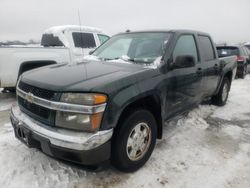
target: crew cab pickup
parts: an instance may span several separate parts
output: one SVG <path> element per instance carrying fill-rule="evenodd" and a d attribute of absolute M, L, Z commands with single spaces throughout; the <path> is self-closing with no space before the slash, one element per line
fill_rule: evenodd
<path fill-rule="evenodd" d="M 122 33 L 114 36 L 98 48 L 84 61 L 69 65 L 53 65 L 43 68 L 36 69 L 25 73 L 21 76 L 17 85 L 17 96 L 18 104 L 12 108 L 11 121 L 14 128 L 16 137 L 28 146 L 38 148 L 48 155 L 61 159 L 87 165 L 97 165 L 109 160 L 119 170 L 130 172 L 139 169 L 149 158 L 156 144 L 156 139 L 162 138 L 162 131 L 164 122 L 195 107 L 203 101 L 211 98 L 212 103 L 219 106 L 225 105 L 229 94 L 231 83 L 236 73 L 236 57 L 232 56 L 219 59 L 213 41 L 207 33 L 184 30 L 170 30 L 168 31 L 147 31 Z"/>
<path fill-rule="evenodd" d="M 47 29 L 42 36 L 41 45 L 37 47 L 18 47 L 4 46 L 0 47 L 0 87 L 7 88 L 12 88 L 16 86 L 17 78 L 24 72 L 36 68 L 43 66 L 60 63 L 70 63 L 76 61 L 80 58 L 81 59 L 84 55 L 88 55 L 90 51 L 94 50 L 98 46 L 107 40 L 109 37 L 101 31 L 101 29 L 91 27 L 83 26 L 65 25 L 67 26 L 57 26 Z"/>

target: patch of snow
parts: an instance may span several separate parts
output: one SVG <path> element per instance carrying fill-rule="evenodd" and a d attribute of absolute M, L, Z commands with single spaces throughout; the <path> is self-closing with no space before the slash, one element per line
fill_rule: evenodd
<path fill-rule="evenodd" d="M 88 55 L 86 56 L 85 56 L 79 59 L 80 61 L 84 60 L 93 61 L 100 61 L 97 56 L 92 55 Z"/>
<path fill-rule="evenodd" d="M 227 125 L 223 127 L 222 131 L 223 131 L 227 134 L 235 139 L 239 139 L 241 136 L 241 134 L 243 130 L 241 127 L 233 125 Z"/>
<path fill-rule="evenodd" d="M 153 63 L 149 64 L 144 64 L 145 69 L 146 68 L 157 69 L 161 63 L 162 57 L 163 56 L 160 56 L 156 58 Z"/>
<path fill-rule="evenodd" d="M 123 59 L 115 59 L 113 60 L 109 60 L 106 62 L 112 62 L 124 64 L 134 64 L 131 62 L 127 61 Z"/>
<path fill-rule="evenodd" d="M 16 102 L 15 95 L 8 93 L 1 93 L 1 90 L 0 92 L 0 112 L 3 111 L 10 110 L 10 109 L 13 104 L 14 103 Z"/>
<path fill-rule="evenodd" d="M 44 31 L 46 32 L 43 33 L 51 34 L 65 31 L 69 30 L 70 31 L 74 30 L 77 31 L 89 32 L 104 33 L 102 30 L 102 29 L 95 27 L 84 26 L 74 25 L 63 25 L 59 26 L 54 26 Z"/>
<path fill-rule="evenodd" d="M 232 88 L 230 92 L 227 104 L 220 110 L 216 111 L 215 112 L 212 116 L 214 117 L 218 117 L 229 120 L 236 119 L 250 119 L 250 114 L 249 109 L 250 103 L 250 99 L 249 95 L 250 91 L 250 87 L 245 83 L 250 83 L 250 75 L 247 75 L 245 79 L 237 79 L 232 82 Z"/>

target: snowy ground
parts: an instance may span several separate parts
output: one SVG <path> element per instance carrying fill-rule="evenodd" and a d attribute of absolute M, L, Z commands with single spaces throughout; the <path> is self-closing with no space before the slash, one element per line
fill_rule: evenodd
<path fill-rule="evenodd" d="M 183 188 L 212 188 L 223 187 L 228 188 L 232 187 L 246 188 L 250 188 L 250 76 L 247 76 L 245 80 L 234 80 L 228 103 L 225 107 L 218 107 L 206 105 L 202 105 L 192 111 L 186 116 L 171 122 L 164 128 L 164 139 L 159 141 L 150 159 L 144 167 L 135 173 L 127 174 L 119 172 L 111 167 L 105 171 L 95 172 L 60 162 L 49 157 L 34 149 L 29 149 L 14 138 L 14 134 L 9 121 L 9 110 L 10 104 L 16 99 L 9 94 L 0 94 L 0 183 L 1 187 L 46 187 L 57 188 L 72 187 L 76 188 L 97 187 L 160 187 Z"/>

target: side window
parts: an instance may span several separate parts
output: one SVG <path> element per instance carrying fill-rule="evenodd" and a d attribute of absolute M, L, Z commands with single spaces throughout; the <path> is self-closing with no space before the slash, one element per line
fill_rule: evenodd
<path fill-rule="evenodd" d="M 250 55 L 249 50 L 245 47 L 243 47 L 244 51 L 245 51 L 245 55 L 248 56 Z"/>
<path fill-rule="evenodd" d="M 215 55 L 213 46 L 211 41 L 209 37 L 207 36 L 199 36 L 198 39 L 199 37 L 200 51 L 201 57 L 203 57 L 204 61 L 208 61 L 213 60 L 216 58 Z"/>
<path fill-rule="evenodd" d="M 243 56 L 247 55 L 246 54 L 245 49 L 244 51 L 243 47 L 239 47 L 240 51 L 240 55 Z"/>
<path fill-rule="evenodd" d="M 95 40 L 93 34 L 91 33 L 87 33 L 73 32 L 72 35 L 75 47 L 78 48 L 95 48 L 96 46 Z"/>
<path fill-rule="evenodd" d="M 100 44 L 102 44 L 107 41 L 110 37 L 106 36 L 107 35 L 98 34 L 98 39 L 99 37 Z"/>
<path fill-rule="evenodd" d="M 250 54 L 250 50 L 246 47 L 245 47 L 248 57 Z"/>
<path fill-rule="evenodd" d="M 182 55 L 190 55 L 194 57 L 196 62 L 197 62 L 198 59 L 197 48 L 193 35 L 184 35 L 180 37 L 177 42 L 175 48 L 173 52 L 173 59 L 175 62 L 176 57 Z"/>

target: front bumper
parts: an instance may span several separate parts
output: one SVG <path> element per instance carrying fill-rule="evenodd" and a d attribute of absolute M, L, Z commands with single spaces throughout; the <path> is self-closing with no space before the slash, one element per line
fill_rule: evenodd
<path fill-rule="evenodd" d="M 15 136 L 20 140 L 30 147 L 34 147 L 40 149 L 45 153 L 51 156 L 65 160 L 69 161 L 83 164 L 87 165 L 91 165 L 98 164 L 109 159 L 111 151 L 111 144 L 110 140 L 113 133 L 113 129 L 102 131 L 96 133 L 92 133 L 80 132 L 68 130 L 52 127 L 47 126 L 31 118 L 22 112 L 18 106 L 13 106 L 11 111 L 11 115 L 10 119 L 15 131 Z"/>

